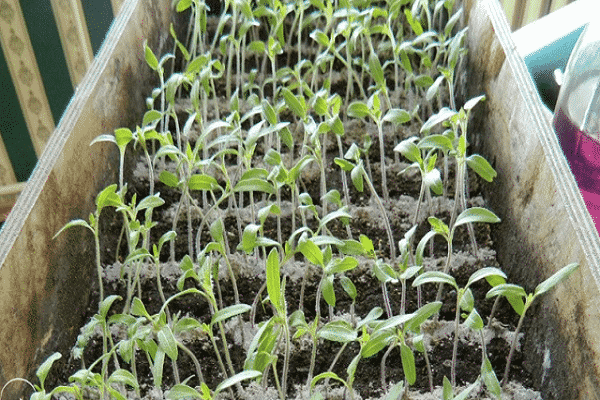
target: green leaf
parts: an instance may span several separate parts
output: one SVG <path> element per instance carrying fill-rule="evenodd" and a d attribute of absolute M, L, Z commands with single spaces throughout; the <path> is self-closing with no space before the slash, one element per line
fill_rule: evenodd
<path fill-rule="evenodd" d="M 406 323 L 416 316 L 413 312 L 409 314 L 405 314 L 392 317 L 378 324 L 375 328 L 376 331 L 387 330 L 394 328 L 398 326 Z"/>
<path fill-rule="evenodd" d="M 384 121 L 391 122 L 397 125 L 403 124 L 410 121 L 411 117 L 410 113 L 404 109 L 392 108 L 387 111 L 383 118 Z"/>
<path fill-rule="evenodd" d="M 445 26 L 444 30 L 444 34 L 447 38 L 448 37 L 450 36 L 454 27 L 458 21 L 459 21 L 463 11 L 462 6 L 448 21 Z"/>
<path fill-rule="evenodd" d="M 147 319 L 151 319 L 151 318 L 145 307 L 143 303 L 138 297 L 134 297 L 132 304 L 131 313 L 135 316 L 143 316 L 147 318 Z"/>
<path fill-rule="evenodd" d="M 220 188 L 219 184 L 215 178 L 209 175 L 203 174 L 195 174 L 190 177 L 188 182 L 188 186 L 190 190 L 194 190 L 213 191 L 218 188 Z"/>
<path fill-rule="evenodd" d="M 357 295 L 357 291 L 355 286 L 351 279 L 346 276 L 341 276 L 340 279 L 340 283 L 342 286 L 344 290 L 353 301 L 356 299 Z"/>
<path fill-rule="evenodd" d="M 362 244 L 356 240 L 352 239 L 343 240 L 343 246 L 338 246 L 338 250 L 343 254 L 354 256 L 363 255 L 365 252 Z"/>
<path fill-rule="evenodd" d="M 121 200 L 119 196 L 116 192 L 117 184 L 112 184 L 101 191 L 97 196 L 95 201 L 96 203 L 98 214 L 99 215 L 102 209 L 107 206 L 111 206 L 116 207 L 121 204 Z"/>
<path fill-rule="evenodd" d="M 423 267 L 421 266 L 413 266 L 409 267 L 405 270 L 399 275 L 398 279 L 402 280 L 406 280 L 410 279 L 420 272 L 421 271 Z"/>
<path fill-rule="evenodd" d="M 439 283 L 448 284 L 452 286 L 458 290 L 458 286 L 455 280 L 451 275 L 438 271 L 428 271 L 420 275 L 413 281 L 412 286 L 419 286 L 426 283 Z"/>
<path fill-rule="evenodd" d="M 480 378 L 478 377 L 475 382 L 466 388 L 456 396 L 452 399 L 455 400 L 466 400 L 469 396 L 471 392 L 474 389 L 480 385 L 479 380 L 480 382 Z"/>
<path fill-rule="evenodd" d="M 261 179 L 263 180 L 267 178 L 269 174 L 267 170 L 263 168 L 252 168 L 247 170 L 242 174 L 241 181 L 252 179 Z"/>
<path fill-rule="evenodd" d="M 96 143 L 103 142 L 111 142 L 117 144 L 116 140 L 114 136 L 114 135 L 107 134 L 103 134 L 96 137 L 90 142 L 90 146 Z"/>
<path fill-rule="evenodd" d="M 197 390 L 187 385 L 183 384 L 176 384 L 170 389 L 165 393 L 166 398 L 170 400 L 181 400 L 193 398 L 202 399 L 206 398 L 200 394 Z"/>
<path fill-rule="evenodd" d="M 219 384 L 215 390 L 215 396 L 220 392 L 224 390 L 245 380 L 254 379 L 262 376 L 261 372 L 253 370 L 249 370 L 247 371 L 243 371 L 223 381 Z"/>
<path fill-rule="evenodd" d="M 251 53 L 264 54 L 266 51 L 266 46 L 264 42 L 259 40 L 255 40 L 257 41 L 253 41 L 248 45 L 248 49 Z"/>
<path fill-rule="evenodd" d="M 155 160 L 159 158 L 164 156 L 168 156 L 175 160 L 177 156 L 178 157 L 183 155 L 182 153 L 176 146 L 172 145 L 162 145 L 157 151 L 154 156 Z"/>
<path fill-rule="evenodd" d="M 399 152 L 411 162 L 416 162 L 420 164 L 422 162 L 422 158 L 421 153 L 415 142 L 419 139 L 415 136 L 409 138 L 402 141 L 394 147 L 394 152 Z"/>
<path fill-rule="evenodd" d="M 323 297 L 329 306 L 335 307 L 336 299 L 333 283 L 334 275 L 328 275 L 322 280 L 321 287 Z"/>
<path fill-rule="evenodd" d="M 160 348 L 173 360 L 176 361 L 178 356 L 177 342 L 169 326 L 165 325 L 158 333 L 157 335 Z"/>
<path fill-rule="evenodd" d="M 211 320 L 211 325 L 218 323 L 233 317 L 244 313 L 249 311 L 252 307 L 246 304 L 235 304 L 222 309 L 215 312 Z"/>
<path fill-rule="evenodd" d="M 454 396 L 453 395 L 453 388 L 449 379 L 445 376 L 444 375 L 443 382 L 443 400 L 453 400 Z"/>
<path fill-rule="evenodd" d="M 534 291 L 534 298 L 548 291 L 572 274 L 580 265 L 576 263 L 571 263 L 558 271 L 549 278 L 544 281 L 537 286 Z"/>
<path fill-rule="evenodd" d="M 352 171 L 353 167 L 354 169 L 354 164 L 344 159 L 337 157 L 336 157 L 334 161 L 337 165 L 341 167 L 342 169 L 343 170 L 347 172 Z"/>
<path fill-rule="evenodd" d="M 370 115 L 370 110 L 368 106 L 363 102 L 359 101 L 355 101 L 349 105 L 347 111 L 347 115 L 356 118 L 363 118 Z"/>
<path fill-rule="evenodd" d="M 298 245 L 298 250 L 312 263 L 319 266 L 324 267 L 324 259 L 322 251 L 310 240 L 301 241 Z"/>
<path fill-rule="evenodd" d="M 444 151 L 449 151 L 453 149 L 452 141 L 446 136 L 437 134 L 433 134 L 427 136 L 418 142 L 416 147 L 426 149 L 435 148 L 440 149 Z"/>
<path fill-rule="evenodd" d="M 164 199 L 161 198 L 159 193 L 153 195 L 145 197 L 145 198 L 141 200 L 136 209 L 138 212 L 142 210 L 149 209 L 153 209 L 161 206 L 165 203 Z"/>
<path fill-rule="evenodd" d="M 413 72 L 412 65 L 407 53 L 408 52 L 404 49 L 400 51 L 401 65 L 405 71 L 407 71 L 409 75 L 414 73 Z"/>
<path fill-rule="evenodd" d="M 152 372 L 154 385 L 161 388 L 163 377 L 163 371 L 165 355 L 164 351 L 158 348 L 155 353 L 154 362 L 152 366 Z"/>
<path fill-rule="evenodd" d="M 499 277 L 506 279 L 506 275 L 500 269 L 493 267 L 485 267 L 480 269 L 475 272 L 470 276 L 468 281 L 466 287 L 468 287 L 475 282 L 481 279 L 486 278 L 494 276 Z"/>
<path fill-rule="evenodd" d="M 418 20 L 414 19 L 410 9 L 406 8 L 404 11 L 406 17 L 412 29 L 416 36 L 422 35 L 423 31 L 423 30 L 422 26 Z"/>
<path fill-rule="evenodd" d="M 105 319 L 112 304 L 117 300 L 122 300 L 122 297 L 117 295 L 109 295 L 111 296 L 107 296 L 104 300 L 102 300 L 99 306 L 99 314 Z"/>
<path fill-rule="evenodd" d="M 333 372 L 324 372 L 314 377 L 311 382 L 311 389 L 313 389 L 320 380 L 327 379 L 333 379 L 338 381 L 346 385 L 346 382 L 336 374 Z"/>
<path fill-rule="evenodd" d="M 348 207 L 345 206 L 335 211 L 329 213 L 322 218 L 319 224 L 319 228 L 322 228 L 326 226 L 326 224 L 334 220 L 334 219 L 343 218 L 347 218 L 351 220 L 352 216 L 348 211 Z"/>
<path fill-rule="evenodd" d="M 400 348 L 401 346 L 401 358 L 404 375 L 409 384 L 412 385 L 416 382 L 416 369 L 415 364 L 414 355 L 411 349 L 405 343 L 401 343 Z"/>
<path fill-rule="evenodd" d="M 240 180 L 234 188 L 234 192 L 247 191 L 263 192 L 271 194 L 275 194 L 276 191 L 274 186 L 270 183 L 266 181 L 259 178 L 249 178 L 251 179 Z"/>
<path fill-rule="evenodd" d="M 175 334 L 179 334 L 195 329 L 200 329 L 202 325 L 199 321 L 194 318 L 190 317 L 184 317 L 179 320 L 175 323 L 173 330 Z"/>
<path fill-rule="evenodd" d="M 362 358 L 369 358 L 380 352 L 384 348 L 389 345 L 392 340 L 393 340 L 395 335 L 393 331 L 389 330 L 383 330 L 376 332 L 370 336 L 369 340 L 362 346 L 360 354 Z"/>
<path fill-rule="evenodd" d="M 441 220 L 436 217 L 431 216 L 433 217 L 428 217 L 428 221 L 435 232 L 445 237 L 448 237 L 449 233 L 449 229 L 447 225 Z"/>
<path fill-rule="evenodd" d="M 460 309 L 461 309 L 467 312 L 471 312 L 473 310 L 474 306 L 474 297 L 472 292 L 470 288 L 464 288 L 459 290 L 460 299 L 459 304 Z"/>
<path fill-rule="evenodd" d="M 456 111 L 449 109 L 451 108 L 443 107 L 438 113 L 434 114 L 425 122 L 421 128 L 420 133 L 427 133 L 435 126 L 449 119 L 457 113 Z"/>
<path fill-rule="evenodd" d="M 497 398 L 501 398 L 501 388 L 499 382 L 493 369 L 490 361 L 486 355 L 484 355 L 484 359 L 481 368 L 481 375 L 488 391 L 493 394 Z"/>
<path fill-rule="evenodd" d="M 328 49 L 330 45 L 330 41 L 328 36 L 322 31 L 319 29 L 315 29 L 314 31 L 310 33 L 310 37 L 314 40 L 321 46 L 327 49 Z"/>
<path fill-rule="evenodd" d="M 359 329 L 365 325 L 366 325 L 377 320 L 383 313 L 383 309 L 380 307 L 374 307 L 368 314 L 368 315 L 359 322 L 357 324 L 357 329 Z"/>
<path fill-rule="evenodd" d="M 428 89 L 426 93 L 426 101 L 430 101 L 438 94 L 440 85 L 442 84 L 444 79 L 444 75 L 439 75 L 436 79 L 431 85 Z"/>
<path fill-rule="evenodd" d="M 423 182 L 424 186 L 434 192 L 435 194 L 440 195 L 443 193 L 443 186 L 440 172 L 436 167 L 424 174 L 423 178 Z"/>
<path fill-rule="evenodd" d="M 139 385 L 136 379 L 132 373 L 126 370 L 122 369 L 118 369 L 112 373 L 108 379 L 108 384 L 117 383 L 128 385 L 136 389 L 139 389 Z"/>
<path fill-rule="evenodd" d="M 463 109 L 467 111 L 471 110 L 477 104 L 481 101 L 484 101 L 485 99 L 485 95 L 481 95 L 474 98 L 470 99 L 464 104 Z"/>
<path fill-rule="evenodd" d="M 40 385 L 43 389 L 45 380 L 54 362 L 62 357 L 61 353 L 55 352 L 46 359 L 38 368 L 36 372 L 36 375 L 40 381 Z"/>
<path fill-rule="evenodd" d="M 343 343 L 347 343 L 356 340 L 358 335 L 357 333 L 348 322 L 341 320 L 338 320 L 327 323 L 317 332 L 317 337 L 333 341 Z"/>
<path fill-rule="evenodd" d="M 468 316 L 463 323 L 466 326 L 476 331 L 483 329 L 484 325 L 484 323 L 482 319 L 478 313 L 476 309 L 473 308 L 470 312 Z"/>
<path fill-rule="evenodd" d="M 284 97 L 285 102 L 289 109 L 300 118 L 304 120 L 306 117 L 307 110 L 304 104 L 303 106 L 304 98 L 301 100 L 297 97 L 288 89 L 288 88 L 284 87 L 281 90 Z"/>
<path fill-rule="evenodd" d="M 265 155 L 264 158 L 265 163 L 272 166 L 276 166 L 281 165 L 282 161 L 280 153 L 278 152 L 274 149 L 269 149 Z"/>
<path fill-rule="evenodd" d="M 143 119 L 142 126 L 145 127 L 161 119 L 162 115 L 159 111 L 155 110 L 149 110 L 144 114 Z"/>
<path fill-rule="evenodd" d="M 192 0 L 181 0 L 177 3 L 176 10 L 178 12 L 182 12 L 189 8 L 192 4 Z"/>
<path fill-rule="evenodd" d="M 273 248 L 269 253 L 266 266 L 267 291 L 271 302 L 279 312 L 281 312 L 280 307 L 281 287 L 280 286 L 280 267 L 279 254 L 276 248 Z"/>
<path fill-rule="evenodd" d="M 358 264 L 358 261 L 353 257 L 345 257 L 341 260 L 334 260 L 331 264 L 327 266 L 326 271 L 327 273 L 336 274 L 351 270 L 355 268 Z"/>
<path fill-rule="evenodd" d="M 405 329 L 416 333 L 420 332 L 420 328 L 423 323 L 433 315 L 437 313 L 440 309 L 442 305 L 442 302 L 436 301 L 424 305 L 420 308 L 414 313 L 414 317 L 409 320 L 405 325 Z"/>
<path fill-rule="evenodd" d="M 63 231 L 71 227 L 76 226 L 83 226 L 90 230 L 90 231 L 94 232 L 94 229 L 84 220 L 80 219 L 76 219 L 69 222 L 64 226 L 54 235 L 53 239 L 60 235 Z"/>
<path fill-rule="evenodd" d="M 158 69 L 158 61 L 155 55 L 148 45 L 146 41 L 144 44 L 145 52 L 145 58 L 148 65 L 155 71 Z"/>
<path fill-rule="evenodd" d="M 384 400 L 395 400 L 400 399 L 404 390 L 404 383 L 403 381 L 399 381 L 390 389 Z"/>
<path fill-rule="evenodd" d="M 363 174 L 364 168 L 363 170 L 362 164 L 357 164 L 359 165 L 354 166 L 351 172 L 351 179 L 355 187 L 359 192 L 363 192 L 364 188 L 363 181 Z"/>
<path fill-rule="evenodd" d="M 465 210 L 458 216 L 452 229 L 454 230 L 457 226 L 469 223 L 496 223 L 500 222 L 500 218 L 499 218 L 491 211 L 481 207 L 473 207 Z"/>
<path fill-rule="evenodd" d="M 385 79 L 383 69 L 381 65 L 380 61 L 377 55 L 372 52 L 369 57 L 369 62 L 368 60 L 370 74 L 374 81 L 380 86 L 385 86 Z"/>
<path fill-rule="evenodd" d="M 397 282 L 398 277 L 396 272 L 389 264 L 385 263 L 380 259 L 377 259 L 373 268 L 374 274 L 379 281 L 383 283 L 390 282 Z"/>
<path fill-rule="evenodd" d="M 238 247 L 245 251 L 245 252 L 249 254 L 253 251 L 257 244 L 257 233 L 261 226 L 254 224 L 248 224 L 244 229 L 242 240 Z"/>
<path fill-rule="evenodd" d="M 493 178 L 497 177 L 497 173 L 494 169 L 485 158 L 477 154 L 473 154 L 466 159 L 467 165 L 472 169 L 480 176 L 488 182 L 492 182 Z"/>
<path fill-rule="evenodd" d="M 374 256 L 375 254 L 374 246 L 372 240 L 362 233 L 359 237 L 360 242 L 362 245 L 365 253 L 370 256 Z"/>
<path fill-rule="evenodd" d="M 513 284 L 501 284 L 494 287 L 488 291 L 486 295 L 486 299 L 500 295 L 505 296 L 514 296 L 527 297 L 527 294 L 524 289 L 520 286 Z"/>
<path fill-rule="evenodd" d="M 429 88 L 434 82 L 434 80 L 428 75 L 423 74 L 425 75 L 420 75 L 415 78 L 414 82 L 416 86 L 424 88 Z"/>

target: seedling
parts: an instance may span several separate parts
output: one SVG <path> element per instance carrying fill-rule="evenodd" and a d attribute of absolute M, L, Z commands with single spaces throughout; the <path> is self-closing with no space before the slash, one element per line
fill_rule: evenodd
<path fill-rule="evenodd" d="M 501 284 L 494 287 L 486 294 L 486 298 L 498 296 L 503 296 L 510 300 L 513 308 L 520 316 L 519 320 L 507 359 L 506 365 L 501 383 L 503 387 L 508 381 L 510 370 L 510 366 L 520 331 L 526 312 L 530 307 L 535 299 L 539 296 L 549 291 L 578 269 L 579 264 L 575 263 L 571 263 L 555 273 L 536 287 L 533 293 L 527 294 L 523 288 L 514 284 Z"/>

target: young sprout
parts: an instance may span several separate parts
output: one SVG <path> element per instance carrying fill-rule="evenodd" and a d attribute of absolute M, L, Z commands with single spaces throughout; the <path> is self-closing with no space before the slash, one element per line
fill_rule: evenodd
<path fill-rule="evenodd" d="M 385 160 L 385 149 L 383 127 L 384 122 L 393 122 L 396 126 L 408 122 L 411 118 L 410 114 L 406 111 L 402 109 L 390 108 L 384 115 L 381 108 L 379 92 L 375 92 L 369 99 L 368 104 L 358 101 L 349 104 L 347 112 L 350 117 L 361 118 L 370 117 L 375 123 L 378 129 L 378 133 L 380 148 L 380 164 L 382 184 L 382 190 L 385 203 L 389 203 L 389 194 L 386 175 L 387 171 Z M 379 67 L 378 71 L 383 75 L 383 71 Z"/>
<path fill-rule="evenodd" d="M 98 278 L 100 297 L 100 302 L 104 301 L 103 272 L 101 263 L 100 242 L 100 231 L 99 220 L 101 212 L 105 207 L 110 206 L 116 207 L 120 205 L 121 201 L 118 194 L 116 192 L 117 185 L 113 184 L 102 190 L 96 197 L 96 209 L 94 213 L 90 213 L 89 218 L 89 223 L 81 219 L 76 219 L 71 221 L 64 226 L 54 235 L 53 240 L 65 230 L 74 226 L 82 226 L 90 230 L 94 236 L 96 252 L 96 266 Z"/>
<path fill-rule="evenodd" d="M 465 287 L 460 288 L 453 277 L 444 272 L 434 271 L 428 271 L 418 276 L 413 282 L 413 286 L 419 286 L 426 283 L 437 283 L 441 285 L 445 284 L 449 284 L 454 287 L 457 292 L 455 319 L 454 341 L 453 348 L 451 370 L 451 383 L 454 388 L 456 384 L 456 361 L 458 346 L 458 334 L 460 318 L 460 309 L 470 312 L 474 309 L 474 299 L 470 287 L 473 283 L 492 275 L 499 276 L 506 278 L 505 274 L 497 268 L 487 267 L 479 270 L 471 275 Z"/>
<path fill-rule="evenodd" d="M 536 298 L 552 289 L 578 269 L 579 264 L 575 263 L 571 263 L 558 271 L 537 286 L 533 293 L 527 294 L 523 288 L 517 285 L 511 284 L 501 284 L 494 287 L 487 292 L 486 298 L 498 296 L 505 296 L 510 302 L 514 309 L 520 317 L 518 323 L 507 359 L 506 365 L 501 383 L 501 386 L 505 386 L 508 381 L 510 370 L 510 365 L 518 339 L 520 330 L 526 313 Z"/>

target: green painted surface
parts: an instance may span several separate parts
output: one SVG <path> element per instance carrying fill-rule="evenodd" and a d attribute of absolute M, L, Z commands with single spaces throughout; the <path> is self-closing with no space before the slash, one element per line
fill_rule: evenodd
<path fill-rule="evenodd" d="M 18 182 L 23 182 L 27 180 L 36 164 L 37 159 L 20 106 L 14 86 L 11 79 L 3 49 L 0 48 L 0 111 L 0 131 Z"/>
<path fill-rule="evenodd" d="M 55 124 L 57 124 L 74 92 L 55 21 L 52 11 L 50 0 L 21 0 L 20 2 L 30 38 L 44 85 Z"/>
<path fill-rule="evenodd" d="M 109 29 L 113 19 L 113 12 L 110 0 L 83 0 L 82 5 L 90 37 L 90 39 L 94 55 L 96 55 Z"/>

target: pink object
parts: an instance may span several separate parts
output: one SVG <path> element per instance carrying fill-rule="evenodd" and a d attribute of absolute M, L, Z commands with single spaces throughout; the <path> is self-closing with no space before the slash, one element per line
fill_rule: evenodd
<path fill-rule="evenodd" d="M 590 24 L 586 28 L 579 39 L 572 53 L 567 66 L 555 110 L 554 117 L 554 126 L 562 149 L 568 161 L 588 210 L 596 226 L 597 231 L 600 232 L 600 24 Z"/>

